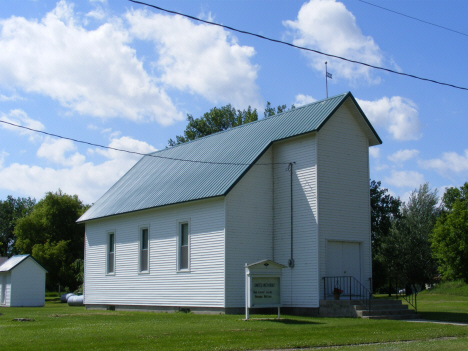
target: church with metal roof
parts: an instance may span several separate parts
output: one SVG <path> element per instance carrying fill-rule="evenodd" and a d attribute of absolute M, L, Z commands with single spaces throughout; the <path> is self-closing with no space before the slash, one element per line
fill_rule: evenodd
<path fill-rule="evenodd" d="M 266 118 L 146 155 L 97 201 L 78 221 L 86 224 L 84 302 L 87 308 L 104 308 L 172 311 L 182 308 L 197 312 L 240 313 L 245 302 L 244 265 L 264 260 L 270 260 L 285 266 L 281 286 L 283 307 L 296 314 L 317 314 L 321 299 L 327 298 L 327 278 L 338 276 L 349 276 L 354 285 L 370 288 L 371 265 L 369 180 L 369 147 L 381 144 L 381 140 L 352 95 L 348 92 Z"/>

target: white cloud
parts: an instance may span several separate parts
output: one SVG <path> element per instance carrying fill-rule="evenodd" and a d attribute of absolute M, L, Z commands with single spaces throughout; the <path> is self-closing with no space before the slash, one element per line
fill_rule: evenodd
<path fill-rule="evenodd" d="M 418 116 L 419 114 L 416 104 L 410 100 L 399 96 L 395 96 L 391 98 L 385 97 L 379 100 L 371 101 L 361 100 L 357 99 L 357 101 L 372 124 L 376 127 L 382 127 L 396 140 L 402 141 L 419 139 L 422 135 L 421 130 L 421 123 Z"/>
<path fill-rule="evenodd" d="M 100 152 L 110 159 L 97 165 L 91 162 L 81 163 L 66 162 L 68 166 L 58 169 L 54 169 L 50 167 L 43 168 L 41 167 L 14 163 L 0 170 L 0 188 L 5 189 L 41 199 L 46 192 L 60 189 L 69 194 L 76 194 L 86 203 L 94 202 L 134 165 L 142 156 L 128 154 L 110 150 L 106 152 Z M 156 150 L 150 144 L 127 137 L 122 137 L 111 142 L 108 146 L 123 148 L 144 153 Z M 61 150 L 71 151 L 74 145 L 60 145 Z M 60 163 L 63 154 L 49 155 L 51 159 L 56 159 Z"/>
<path fill-rule="evenodd" d="M 415 149 L 409 150 L 410 149 L 406 149 L 404 150 L 400 150 L 396 152 L 389 156 L 388 157 L 389 160 L 395 163 L 401 163 L 406 161 L 417 156 L 419 153 L 419 151 Z"/>
<path fill-rule="evenodd" d="M 3 165 L 5 158 L 10 154 L 3 150 L 1 151 L 0 152 L 0 170 L 3 166 Z"/>
<path fill-rule="evenodd" d="M 18 17 L 13 17 L 0 21 L 0 86 L 19 88 L 26 92 L 42 94 L 60 102 L 64 106 L 80 113 L 102 118 L 121 117 L 133 120 L 154 120 L 166 126 L 176 120 L 183 120 L 183 115 L 178 112 L 168 96 L 145 71 L 141 62 L 137 59 L 135 50 L 129 46 L 131 38 L 118 20 L 104 24 L 94 30 L 86 30 L 74 15 L 73 7 L 63 0 L 58 2 L 56 8 L 39 21 Z"/>
<path fill-rule="evenodd" d="M 409 187 L 414 189 L 418 187 L 425 182 L 423 174 L 419 173 L 415 171 L 399 171 L 391 170 L 391 177 L 385 177 L 384 182 L 397 187 Z"/>
<path fill-rule="evenodd" d="M 11 101 L 23 100 L 25 99 L 16 94 L 10 95 L 12 96 L 8 96 L 1 94 L 0 95 L 0 102 Z"/>
<path fill-rule="evenodd" d="M 380 156 L 380 149 L 381 148 L 373 146 L 375 147 L 369 147 L 369 152 L 370 156 L 376 159 L 378 159 Z"/>
<path fill-rule="evenodd" d="M 370 36 L 364 36 L 356 23 L 356 18 L 343 4 L 334 0 L 312 0 L 301 7 L 296 20 L 282 22 L 285 26 L 292 30 L 294 35 L 294 44 L 318 50 L 327 53 L 340 56 L 378 66 L 382 65 L 383 56 L 378 46 Z M 336 59 L 330 58 L 313 53 L 307 53 L 313 67 L 320 72 L 324 72 L 324 62 L 328 61 L 330 70 L 333 74 L 334 79 L 344 78 L 354 83 L 364 78 L 367 82 L 376 83 L 380 80 L 372 75 L 370 68 Z"/>
<path fill-rule="evenodd" d="M 162 71 L 161 80 L 168 85 L 183 90 L 200 95 L 212 102 L 232 103 L 236 108 L 245 108 L 248 104 L 261 109 L 262 105 L 258 87 L 255 82 L 259 67 L 249 61 L 255 53 L 254 47 L 240 46 L 235 38 L 227 31 L 219 27 L 203 24 L 194 24 L 189 20 L 180 16 L 172 16 L 157 14 L 150 14 L 144 11 L 133 11 L 128 13 L 126 17 L 130 25 L 130 33 L 139 39 L 153 41 L 158 55 L 157 68 Z"/>
<path fill-rule="evenodd" d="M 141 154 L 145 154 L 156 151 L 158 150 L 145 142 L 141 141 L 125 136 L 118 139 L 112 139 L 111 143 L 108 146 L 113 148 L 130 151 L 137 152 Z M 131 160 L 135 161 L 141 158 L 141 155 L 129 153 L 108 149 L 101 149 L 97 148 L 99 149 L 95 149 L 96 152 L 110 159 L 121 160 Z"/>
<path fill-rule="evenodd" d="M 91 11 L 86 14 L 86 17 L 90 17 L 98 20 L 102 20 L 106 15 L 102 8 L 98 8 L 96 9 Z"/>
<path fill-rule="evenodd" d="M 3 121 L 42 131 L 45 129 L 44 125 L 39 121 L 33 119 L 28 116 L 24 110 L 18 109 L 13 109 L 8 114 L 0 113 L 0 120 Z M 23 128 L 16 127 L 5 123 L 0 123 L 0 126 L 5 129 L 18 133 L 21 135 L 25 135 L 29 136 L 29 140 L 32 141 L 42 139 L 38 133 L 33 131 L 28 130 Z"/>
<path fill-rule="evenodd" d="M 419 162 L 420 166 L 426 169 L 432 169 L 434 170 L 443 176 L 450 177 L 451 174 L 456 173 L 463 173 L 468 172 L 468 149 L 465 149 L 463 154 L 459 154 L 455 152 L 447 152 L 443 153 L 441 158 L 428 160 L 424 160 Z"/>
<path fill-rule="evenodd" d="M 317 100 L 311 96 L 302 94 L 298 94 L 297 96 L 296 94 L 294 105 L 297 107 L 311 103 L 315 102 Z"/>
<path fill-rule="evenodd" d="M 48 137 L 41 145 L 36 153 L 38 157 L 44 158 L 54 163 L 64 166 L 78 166 L 84 163 L 85 157 L 77 152 L 67 157 L 64 154 L 73 151 L 77 149 L 75 145 L 72 141 L 64 139 L 55 139 Z"/>

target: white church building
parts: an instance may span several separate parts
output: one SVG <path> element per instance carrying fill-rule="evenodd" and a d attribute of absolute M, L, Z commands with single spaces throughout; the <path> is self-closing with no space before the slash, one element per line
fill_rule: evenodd
<path fill-rule="evenodd" d="M 86 224 L 85 252 L 84 303 L 89 308 L 154 310 L 167 311 L 189 309 L 193 312 L 242 313 L 245 305 L 245 265 L 269 259 L 284 266 L 281 287 L 283 313 L 317 315 L 320 300 L 333 293 L 324 284 L 327 277 L 346 276 L 369 289 L 372 276 L 369 177 L 369 147 L 381 144 L 381 140 L 350 92 L 286 111 L 282 113 L 144 156 L 77 221 Z"/>

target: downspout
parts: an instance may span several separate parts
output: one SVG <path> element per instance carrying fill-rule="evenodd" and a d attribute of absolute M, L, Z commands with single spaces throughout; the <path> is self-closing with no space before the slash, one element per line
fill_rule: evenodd
<path fill-rule="evenodd" d="M 290 162 L 287 169 L 290 173 L 290 241 L 291 245 L 290 252 L 290 258 L 288 261 L 288 265 L 290 268 L 294 268 L 295 262 L 294 264 L 293 247 L 293 195 L 293 164 L 296 162 Z"/>

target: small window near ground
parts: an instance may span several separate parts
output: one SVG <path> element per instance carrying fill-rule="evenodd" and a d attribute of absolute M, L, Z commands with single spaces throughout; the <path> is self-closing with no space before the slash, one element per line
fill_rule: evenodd
<path fill-rule="evenodd" d="M 140 272 L 148 272 L 149 262 L 149 235 L 148 228 L 141 228 L 140 231 Z"/>
<path fill-rule="evenodd" d="M 186 222 L 179 224 L 179 236 L 180 234 L 179 240 L 180 244 L 179 261 L 179 269 L 181 270 L 185 270 L 189 269 L 189 224 Z"/>
<path fill-rule="evenodd" d="M 108 248 L 107 269 L 107 273 L 109 274 L 113 274 L 115 270 L 115 235 L 113 232 L 109 232 L 111 233 L 108 233 Z"/>

